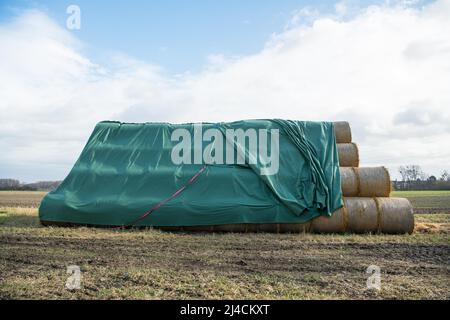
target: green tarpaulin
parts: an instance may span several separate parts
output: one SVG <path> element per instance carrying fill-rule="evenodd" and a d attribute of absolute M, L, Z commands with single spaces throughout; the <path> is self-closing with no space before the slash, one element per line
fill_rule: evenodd
<path fill-rule="evenodd" d="M 176 124 L 158 123 L 125 123 L 106 121 L 98 123 L 72 170 L 58 188 L 45 196 L 39 208 L 39 216 L 42 221 L 98 225 L 120 226 L 133 224 L 139 226 L 184 226 L 247 223 L 301 223 L 320 215 L 329 215 L 342 206 L 342 198 L 338 158 L 333 123 L 280 120 L 248 120 L 228 123 Z M 170 199 L 143 219 L 136 222 L 148 210 Z"/>

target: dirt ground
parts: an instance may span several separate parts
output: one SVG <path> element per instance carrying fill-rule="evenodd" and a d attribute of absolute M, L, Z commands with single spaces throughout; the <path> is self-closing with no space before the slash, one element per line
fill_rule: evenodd
<path fill-rule="evenodd" d="M 155 230 L 117 230 L 86 228 L 43 227 L 39 225 L 36 208 L 26 208 L 7 206 L 0 201 L 0 299 L 171 299 L 367 299 L 450 299 L 450 247 L 449 214 L 432 215 L 426 214 L 416 215 L 416 225 L 420 227 L 411 235 L 351 235 L 273 234 L 202 234 L 172 233 Z M 380 267 L 381 290 L 367 289 L 367 269 L 371 264 Z M 81 289 L 68 290 L 65 286 L 71 274 L 67 273 L 67 266 L 78 265 L 81 271 Z"/>

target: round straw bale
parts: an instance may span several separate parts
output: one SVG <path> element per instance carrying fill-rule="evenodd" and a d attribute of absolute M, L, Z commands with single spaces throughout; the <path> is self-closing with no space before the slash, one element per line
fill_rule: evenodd
<path fill-rule="evenodd" d="M 370 198 L 344 198 L 345 205 L 347 209 L 348 215 L 348 231 L 354 233 L 359 233 L 378 232 L 378 209 L 376 204 L 374 200 Z"/>
<path fill-rule="evenodd" d="M 279 224 L 279 228 L 278 231 L 280 233 L 306 233 L 310 231 L 311 223 L 312 222 L 307 222 L 305 223 L 293 223 L 283 224 Z"/>
<path fill-rule="evenodd" d="M 158 229 L 162 231 L 169 232 L 179 232 L 183 231 L 183 227 L 175 226 L 159 226 L 154 228 Z"/>
<path fill-rule="evenodd" d="M 337 143 L 338 151 L 339 163 L 340 167 L 358 167 L 359 165 L 359 153 L 357 145 L 354 143 L 339 143 L 338 145 Z"/>
<path fill-rule="evenodd" d="M 358 168 L 352 167 L 340 167 L 341 185 L 343 195 L 347 197 L 389 197 L 391 190 L 390 177 L 386 167 L 362 167 Z"/>
<path fill-rule="evenodd" d="M 310 226 L 310 222 L 305 223 L 301 223 L 275 224 L 270 223 L 264 224 L 228 224 L 224 225 L 204 226 L 195 226 L 173 227 L 157 227 L 164 231 L 175 231 L 198 232 L 232 232 L 241 233 L 248 232 L 253 233 L 253 232 L 282 233 L 302 233 L 309 232 Z"/>
<path fill-rule="evenodd" d="M 359 196 L 385 197 L 389 197 L 391 190 L 390 176 L 388 170 L 384 167 L 364 167 L 360 168 L 353 168 L 358 173 L 359 179 Z"/>
<path fill-rule="evenodd" d="M 343 233 L 346 231 L 348 222 L 348 214 L 345 206 L 333 213 L 330 217 L 324 216 L 320 216 L 316 218 L 311 221 L 311 227 L 310 231 L 316 233 Z"/>
<path fill-rule="evenodd" d="M 313 220 L 311 224 L 311 231 L 321 233 L 335 233 L 350 232 L 355 233 L 378 232 L 390 234 L 407 233 L 412 233 L 414 226 L 414 218 L 411 205 L 407 199 L 399 198 L 388 198 L 384 197 L 366 198 L 349 197 L 344 199 L 344 207 L 338 210 L 330 217 L 321 216 Z"/>
<path fill-rule="evenodd" d="M 214 232 L 231 232 L 242 233 L 246 232 L 246 225 L 244 224 L 225 224 L 223 225 L 215 225 L 213 229 Z"/>
<path fill-rule="evenodd" d="M 213 232 L 213 227 L 215 226 L 209 225 L 201 225 L 197 226 L 186 226 L 181 230 L 188 232 Z"/>
<path fill-rule="evenodd" d="M 408 200 L 404 198 L 375 198 L 380 212 L 380 231 L 384 233 L 407 233 L 412 234 L 414 227 L 414 218 L 412 206 Z"/>
<path fill-rule="evenodd" d="M 350 124 L 346 121 L 336 121 L 338 122 L 334 122 L 334 128 L 336 140 L 336 143 L 348 143 L 352 142 L 352 138 Z"/>
<path fill-rule="evenodd" d="M 343 196 L 358 196 L 360 192 L 359 181 L 359 177 L 357 173 L 355 171 L 353 167 L 339 167 L 341 182 L 341 188 Z"/>
<path fill-rule="evenodd" d="M 376 197 L 372 198 L 366 197 L 346 197 L 344 200 L 344 206 L 332 214 L 332 217 L 320 216 L 307 223 L 301 223 L 297 224 L 293 223 L 283 224 L 272 223 L 258 224 L 233 224 L 209 226 L 179 227 L 161 227 L 161 229 L 169 231 L 212 232 L 234 232 L 238 233 L 251 232 L 259 232 L 282 233 L 290 232 L 295 233 L 313 232 L 318 233 L 342 233 L 346 232 L 357 233 L 378 233 L 378 232 L 390 234 L 407 233 L 412 233 L 414 228 L 414 220 L 413 211 L 411 205 L 407 199 L 399 198 Z"/>
<path fill-rule="evenodd" d="M 263 224 L 257 224 L 257 232 L 278 233 L 279 233 L 279 231 L 280 225 L 276 223 L 265 223 Z"/>

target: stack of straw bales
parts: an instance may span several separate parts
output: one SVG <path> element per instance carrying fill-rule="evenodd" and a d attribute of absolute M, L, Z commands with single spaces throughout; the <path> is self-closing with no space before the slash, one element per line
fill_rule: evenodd
<path fill-rule="evenodd" d="M 165 227 L 161 229 L 176 231 L 243 232 L 304 232 L 327 233 L 387 233 L 391 234 L 402 233 L 412 233 L 414 226 L 414 219 L 412 207 L 407 198 L 390 198 L 391 186 L 389 173 L 385 167 L 359 167 L 359 154 L 357 145 L 352 142 L 351 130 L 348 122 L 335 122 L 335 131 L 340 163 L 341 185 L 344 198 L 344 206 L 329 217 L 321 216 L 306 223 L 300 224 L 242 224 L 207 226 L 179 227 Z"/>
<path fill-rule="evenodd" d="M 321 217 L 314 219 L 308 227 L 311 232 L 347 232 L 364 233 L 368 232 L 379 233 L 412 233 L 414 226 L 414 219 L 412 207 L 407 199 L 390 197 L 391 186 L 389 173 L 385 167 L 359 167 L 359 154 L 357 145 L 352 142 L 351 130 L 348 122 L 335 122 L 335 128 L 336 140 L 338 148 L 341 178 L 341 186 L 344 198 L 344 207 L 340 209 L 330 217 Z"/>

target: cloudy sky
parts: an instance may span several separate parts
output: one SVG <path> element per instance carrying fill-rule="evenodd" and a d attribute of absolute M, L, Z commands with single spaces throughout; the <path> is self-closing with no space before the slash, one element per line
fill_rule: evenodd
<path fill-rule="evenodd" d="M 351 122 L 354 138 L 360 147 L 362 165 L 387 165 L 395 176 L 398 165 L 419 164 L 429 173 L 438 175 L 444 169 L 450 170 L 450 0 L 426 1 L 272 1 L 221 1 L 165 1 L 163 5 L 145 1 L 123 1 L 122 5 L 103 1 L 31 1 L 0 1 L 0 177 L 16 178 L 26 182 L 64 178 L 76 160 L 95 124 L 100 120 L 186 122 L 234 120 L 256 118 L 284 118 L 306 120 L 347 120 Z M 81 30 L 68 29 L 66 8 L 71 4 L 77 4 L 81 10 Z"/>

